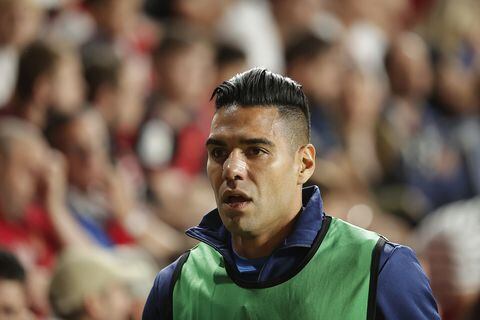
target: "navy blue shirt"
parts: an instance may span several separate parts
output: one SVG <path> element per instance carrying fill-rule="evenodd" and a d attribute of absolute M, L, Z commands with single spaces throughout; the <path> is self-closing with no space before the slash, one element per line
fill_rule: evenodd
<path fill-rule="evenodd" d="M 389 242 L 384 246 L 380 259 L 377 292 L 377 304 L 376 319 L 390 319 L 433 320 L 440 319 L 435 301 L 432 294 L 429 282 L 414 253 L 410 248 Z M 256 282 L 262 282 L 271 280 L 283 275 L 300 263 L 311 247 L 321 227 L 325 216 L 319 188 L 315 186 L 303 189 L 303 209 L 297 218 L 293 231 L 284 241 L 265 261 L 260 271 L 255 273 Z M 187 230 L 187 235 L 206 243 L 221 253 L 226 263 L 232 266 L 238 273 L 240 277 L 245 276 L 247 281 L 251 281 L 251 272 L 240 273 L 235 266 L 238 259 L 232 249 L 230 234 L 223 225 L 216 209 L 203 218 L 199 226 Z M 154 282 L 143 312 L 143 320 L 166 319 L 171 317 L 168 313 L 171 301 L 171 280 L 178 260 L 159 272 Z"/>

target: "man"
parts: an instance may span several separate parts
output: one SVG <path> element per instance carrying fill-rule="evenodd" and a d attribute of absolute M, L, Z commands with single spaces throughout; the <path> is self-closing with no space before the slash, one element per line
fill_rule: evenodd
<path fill-rule="evenodd" d="M 478 232 L 480 228 L 480 218 L 478 209 L 480 205 L 480 197 L 475 197 L 468 200 L 455 202 L 442 207 L 429 214 L 416 228 L 412 243 L 420 259 L 428 271 L 431 281 L 432 291 L 437 299 L 440 313 L 443 320 L 463 319 L 474 310 L 474 306 L 480 302 L 480 252 L 477 248 L 480 244 L 480 236 Z M 467 243 L 463 239 L 468 239 Z"/>
<path fill-rule="evenodd" d="M 71 250 L 65 251 L 60 257 L 51 281 L 49 295 L 50 301 L 55 314 L 63 319 L 70 320 L 128 320 L 130 316 L 133 300 L 127 287 L 128 278 L 123 275 L 127 270 L 120 270 L 119 260 L 105 252 L 94 250 Z"/>
<path fill-rule="evenodd" d="M 307 101 L 300 85 L 289 79 L 262 69 L 253 69 L 237 76 L 217 87 L 214 92 L 217 110 L 212 122 L 210 135 L 207 141 L 208 156 L 207 171 L 216 199 L 218 208 L 207 214 L 198 226 L 187 231 L 188 235 L 202 242 L 158 274 L 144 310 L 143 319 L 225 319 L 439 319 L 435 302 L 427 279 L 412 251 L 408 248 L 387 242 L 376 234 L 356 227 L 324 214 L 319 189 L 315 186 L 302 189 L 302 185 L 312 176 L 315 166 L 315 149 L 309 142 L 309 113 Z"/>
<path fill-rule="evenodd" d="M 18 65 L 20 52 L 30 43 L 35 39 L 42 23 L 44 13 L 37 1 L 29 0 L 0 0 L 0 74 L 2 74 L 2 80 L 0 83 L 0 109 L 4 107 L 9 101 L 15 88 L 15 84 L 18 74 Z"/>
<path fill-rule="evenodd" d="M 22 50 L 19 59 L 16 85 L 10 101 L 0 114 L 0 116 L 15 116 L 33 124 L 39 128 L 44 129 L 51 113 L 70 114 L 81 108 L 84 100 L 84 82 L 82 75 L 80 63 L 74 51 L 68 47 L 54 42 L 36 41 L 31 43 Z"/>
<path fill-rule="evenodd" d="M 62 152 L 66 161 L 67 172 L 66 203 L 72 214 L 71 216 L 94 244 L 104 248 L 117 248 L 121 245 L 128 245 L 136 248 L 138 243 L 160 261 L 183 251 L 186 245 L 181 234 L 164 223 L 150 212 L 140 197 L 135 194 L 133 188 L 129 188 L 129 178 L 126 172 L 128 167 L 113 164 L 110 158 L 106 124 L 99 113 L 93 109 L 86 109 L 67 116 L 57 117 L 45 131 L 52 146 Z"/>
<path fill-rule="evenodd" d="M 88 240 L 72 218 L 64 203 L 65 176 L 62 158 L 47 147 L 39 130 L 31 124 L 16 118 L 7 117 L 0 119 L 0 245 L 8 249 L 16 255 L 26 269 L 28 274 L 29 296 L 34 311 L 40 314 L 45 314 L 48 310 L 48 305 L 46 299 L 46 284 L 49 276 L 49 272 L 55 263 L 55 257 L 57 253 L 63 246 L 77 245 L 88 245 Z"/>
<path fill-rule="evenodd" d="M 33 316 L 28 308 L 26 289 L 26 274 L 24 268 L 13 254 L 0 248 L 0 319 L 21 320 L 33 319 Z"/>

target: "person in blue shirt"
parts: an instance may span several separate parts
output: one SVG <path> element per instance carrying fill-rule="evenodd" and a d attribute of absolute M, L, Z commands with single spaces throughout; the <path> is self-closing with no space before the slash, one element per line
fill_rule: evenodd
<path fill-rule="evenodd" d="M 268 314 L 281 314 L 283 319 L 297 319 L 299 314 L 309 314 L 304 319 L 326 318 L 325 314 L 331 314 L 330 305 L 338 319 L 346 319 L 342 314 L 354 304 L 361 308 L 350 310 L 348 318 L 363 319 L 440 319 L 428 280 L 412 250 L 407 247 L 391 243 L 375 234 L 328 216 L 324 213 L 320 191 L 316 186 L 302 188 L 315 171 L 315 149 L 310 142 L 310 114 L 307 100 L 299 84 L 290 79 L 263 69 L 255 68 L 238 75 L 220 85 L 214 92 L 216 111 L 206 145 L 208 152 L 207 172 L 216 198 L 217 208 L 206 215 L 198 226 L 188 230 L 187 235 L 200 241 L 199 245 L 187 252 L 157 275 L 143 312 L 143 320 L 192 318 L 263 319 Z M 342 295 L 337 295 L 337 286 L 342 288 Z M 329 271 L 318 277 L 324 269 Z M 283 313 L 278 310 L 290 310 Z"/>

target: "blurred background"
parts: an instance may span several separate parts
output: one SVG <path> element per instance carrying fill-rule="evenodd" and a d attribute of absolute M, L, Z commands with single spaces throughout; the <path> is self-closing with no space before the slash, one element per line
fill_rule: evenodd
<path fill-rule="evenodd" d="M 194 243 L 182 233 L 216 205 L 204 172 L 206 158 L 204 144 L 215 107 L 210 99 L 213 88 L 231 76 L 257 65 L 288 76 L 302 84 L 311 104 L 313 142 L 318 151 L 317 169 L 311 183 L 320 185 L 327 213 L 380 233 L 393 241 L 414 247 L 428 275 L 444 319 L 480 319 L 480 52 L 480 1 L 474 0 L 64 0 L 0 0 L 0 319 L 140 319 L 142 308 L 156 273 Z"/>

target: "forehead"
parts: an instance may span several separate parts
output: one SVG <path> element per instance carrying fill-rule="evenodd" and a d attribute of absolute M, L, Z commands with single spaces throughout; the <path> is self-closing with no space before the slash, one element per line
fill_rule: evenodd
<path fill-rule="evenodd" d="M 248 137 L 257 138 L 263 137 L 275 140 L 284 138 L 283 132 L 284 122 L 281 118 L 277 108 L 273 107 L 257 106 L 251 106 L 245 107 L 237 106 L 223 107 L 217 111 L 212 121 L 210 136 L 219 139 L 250 138 Z"/>
<path fill-rule="evenodd" d="M 38 164 L 42 162 L 45 151 L 45 146 L 42 141 L 33 138 L 27 137 L 29 138 L 18 139 L 13 147 L 11 153 L 11 158 L 13 161 L 23 165 L 34 164 L 32 165 Z"/>
<path fill-rule="evenodd" d="M 20 308 L 26 308 L 26 299 L 23 286 L 21 283 L 13 280 L 0 280 L 0 313 L 6 309 L 1 309 L 10 307 L 15 306 L 15 309 Z"/>
<path fill-rule="evenodd" d="M 73 121 L 67 125 L 66 130 L 68 137 L 72 141 L 82 141 L 91 143 L 95 143 L 104 139 L 106 134 L 102 121 L 98 114 L 88 112 L 81 115 Z"/>

